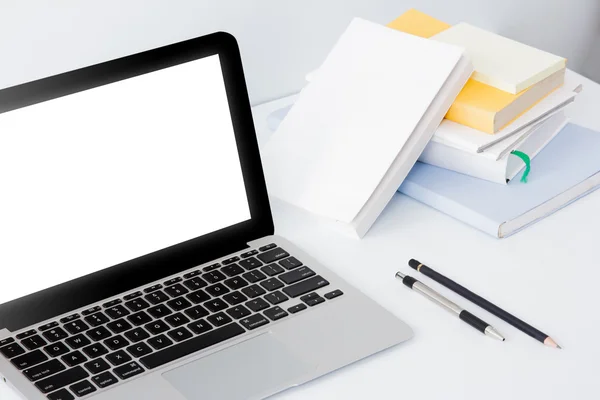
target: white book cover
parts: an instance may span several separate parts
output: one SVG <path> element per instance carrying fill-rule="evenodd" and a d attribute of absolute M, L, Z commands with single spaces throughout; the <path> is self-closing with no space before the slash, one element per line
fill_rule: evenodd
<path fill-rule="evenodd" d="M 456 148 L 475 153 L 486 152 L 490 151 L 498 160 L 507 153 L 507 149 L 509 153 L 519 141 L 530 132 L 529 129 L 562 109 L 573 101 L 581 89 L 581 85 L 569 79 L 563 86 L 551 93 L 517 119 L 495 134 L 490 134 L 444 119 L 436 131 L 432 141 Z"/>
<path fill-rule="evenodd" d="M 431 141 L 419 159 L 421 162 L 500 184 L 505 185 L 514 178 L 520 172 L 524 170 L 526 164 L 518 157 L 509 153 L 499 160 L 487 152 L 481 153 L 475 153 L 462 150 Z M 541 150 L 564 128 L 569 121 L 562 110 L 553 116 L 531 128 L 531 133 L 514 148 L 526 154 L 533 160 Z M 536 174 L 537 170 L 531 169 L 530 175 Z"/>
<path fill-rule="evenodd" d="M 268 188 L 271 195 L 345 226 L 346 230 L 362 238 L 387 204 L 426 146 L 443 117 L 471 74 L 473 65 L 464 57 L 462 48 L 420 38 L 360 19 L 354 19 L 326 59 L 313 82 L 302 91 L 295 105 L 264 147 L 262 153 Z"/>
<path fill-rule="evenodd" d="M 465 23 L 459 23 L 435 35 L 431 39 L 464 47 L 473 63 L 475 71 L 472 77 L 473 79 L 507 92 L 516 94 L 541 81 L 556 72 L 566 67 L 566 59 Z"/>

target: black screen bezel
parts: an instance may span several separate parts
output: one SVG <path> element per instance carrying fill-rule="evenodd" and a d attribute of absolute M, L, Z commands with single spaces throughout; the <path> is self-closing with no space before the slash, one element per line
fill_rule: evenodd
<path fill-rule="evenodd" d="M 0 327 L 15 331 L 130 290 L 245 248 L 250 241 L 273 234 L 274 228 L 242 64 L 239 48 L 234 37 L 227 33 L 220 32 L 170 45 L 73 71 L 0 90 L 0 113 L 6 112 L 170 67 L 219 54 L 251 216 L 250 220 L 190 240 L 170 247 L 99 271 L 82 277 L 0 305 Z M 20 282 L 4 282 L 0 285 L 15 285 Z M 43 268 L 61 268 L 54 264 Z M 35 251 L 35 243 L 31 243 L 30 250 Z M 10 266 L 0 266 L 0 280 L 1 270 Z"/>

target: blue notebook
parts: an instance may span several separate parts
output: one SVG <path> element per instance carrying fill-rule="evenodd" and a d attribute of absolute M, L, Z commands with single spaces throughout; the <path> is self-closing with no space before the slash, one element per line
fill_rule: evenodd
<path fill-rule="evenodd" d="M 600 133 L 569 123 L 557 136 L 532 162 L 528 183 L 525 184 L 515 180 L 504 186 L 418 162 L 400 187 L 400 192 L 485 232 L 496 237 L 506 237 L 540 220 L 598 188 L 600 184 Z"/>

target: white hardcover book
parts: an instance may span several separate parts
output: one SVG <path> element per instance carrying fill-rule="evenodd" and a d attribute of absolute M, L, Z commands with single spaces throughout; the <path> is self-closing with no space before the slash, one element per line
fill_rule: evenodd
<path fill-rule="evenodd" d="M 323 64 L 313 82 L 302 91 L 295 105 L 264 147 L 262 153 L 268 187 L 271 195 L 335 222 L 346 231 L 362 238 L 390 200 L 426 146 L 443 117 L 471 74 L 473 69 L 462 48 L 413 36 L 361 19 L 354 19 L 341 37 Z"/>
<path fill-rule="evenodd" d="M 459 23 L 435 35 L 431 39 L 464 47 L 473 63 L 475 71 L 471 78 L 504 91 L 514 94 L 518 93 L 543 80 L 566 66 L 566 59 L 465 23 Z"/>
<path fill-rule="evenodd" d="M 564 85 L 547 96 L 527 111 L 517 119 L 495 134 L 490 134 L 444 119 L 436 131 L 432 141 L 474 153 L 478 153 L 491 151 L 498 160 L 510 151 L 529 133 L 529 129 L 538 123 L 543 121 L 573 102 L 582 86 L 568 78 Z"/>
<path fill-rule="evenodd" d="M 491 154 L 487 152 L 481 153 L 475 153 L 461 150 L 432 141 L 426 148 L 419 159 L 421 162 L 450 170 L 478 178 L 505 185 L 524 169 L 525 165 L 521 159 L 514 155 L 509 154 L 498 160 Z M 569 121 L 562 110 L 553 116 L 531 128 L 531 133 L 514 149 L 525 153 L 532 159 L 561 131 Z M 535 168 L 529 174 L 536 174 Z"/>

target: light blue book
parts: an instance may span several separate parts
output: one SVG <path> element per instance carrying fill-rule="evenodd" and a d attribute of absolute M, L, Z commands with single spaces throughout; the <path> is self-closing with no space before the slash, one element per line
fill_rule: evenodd
<path fill-rule="evenodd" d="M 400 187 L 400 192 L 485 232 L 499 238 L 506 237 L 540 220 L 597 189 L 600 184 L 600 133 L 569 123 L 532 162 L 528 183 L 525 184 L 515 180 L 504 186 L 418 162 Z"/>

